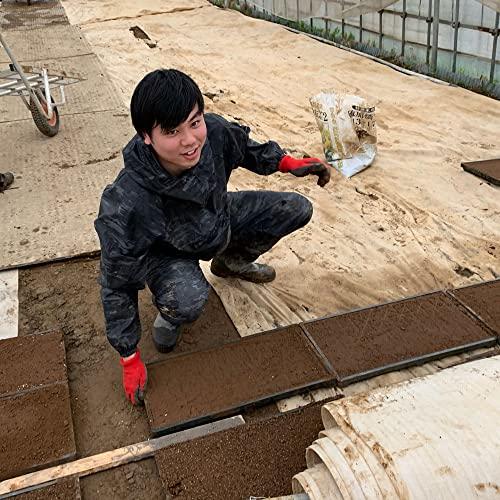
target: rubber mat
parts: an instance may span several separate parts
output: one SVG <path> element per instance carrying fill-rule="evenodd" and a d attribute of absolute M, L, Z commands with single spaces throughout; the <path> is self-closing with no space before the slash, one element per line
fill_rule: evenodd
<path fill-rule="evenodd" d="M 15 58 L 18 62 L 43 60 L 50 59 L 57 59 L 80 55 L 87 55 L 92 53 L 91 48 L 78 27 L 62 24 L 48 28 L 38 28 L 30 30 L 12 31 L 7 31 L 3 33 L 4 38 L 7 44 L 13 53 Z M 0 63 L 10 63 L 10 59 L 2 48 L 0 48 Z M 2 64 L 2 69 L 6 69 L 6 65 Z"/>
<path fill-rule="evenodd" d="M 34 0 L 29 6 L 26 0 L 21 1 L 17 0 L 3 0 L 0 4 L 0 30 L 30 30 L 41 26 L 48 27 L 52 27 L 57 24 L 70 24 L 63 7 L 58 0 Z"/>
<path fill-rule="evenodd" d="M 37 130 L 32 120 L 0 123 L 0 133 L 4 146 L 0 150 L 0 165 L 8 166 L 15 175 L 14 185 L 0 196 L 0 210 L 4 230 L 0 239 L 0 269 L 12 268 L 74 256 L 98 250 L 99 246 L 93 223 L 97 214 L 101 194 L 105 186 L 113 180 L 122 166 L 121 150 L 132 135 L 128 114 L 121 110 L 62 116 L 60 132 L 55 137 L 47 138 Z"/>

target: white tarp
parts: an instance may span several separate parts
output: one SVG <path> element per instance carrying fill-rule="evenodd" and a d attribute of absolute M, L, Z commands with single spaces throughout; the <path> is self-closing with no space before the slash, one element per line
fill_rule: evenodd
<path fill-rule="evenodd" d="M 18 336 L 18 269 L 0 272 L 0 340 Z"/>
<path fill-rule="evenodd" d="M 500 479 L 498 460 L 500 456 L 500 434 L 497 429 L 500 413 L 500 357 L 496 356 L 447 369 L 435 374 L 329 403 L 321 409 L 325 429 L 305 453 L 308 470 L 295 476 L 293 488 L 294 493 L 305 491 L 312 500 L 327 498 L 368 498 L 372 499 L 425 498 L 458 498 L 463 499 L 498 498 Z M 317 464 L 325 466 L 318 470 Z"/>
<path fill-rule="evenodd" d="M 349 180 L 333 171 L 331 183 L 321 190 L 314 180 L 281 174 L 263 177 L 239 168 L 231 177 L 231 190 L 256 189 L 300 192 L 311 200 L 316 211 L 310 224 L 282 241 L 261 260 L 277 267 L 277 280 L 264 285 L 214 277 L 204 264 L 204 270 L 242 336 L 326 314 L 438 289 L 494 278 L 499 273 L 500 207 L 498 189 L 461 170 L 460 161 L 500 157 L 500 102 L 454 87 L 440 85 L 401 73 L 367 59 L 290 32 L 277 25 L 218 8 L 206 2 L 183 0 L 164 3 L 178 11 L 134 18 L 133 10 L 152 9 L 148 1 L 139 5 L 132 0 L 111 2 L 64 0 L 70 20 L 82 23 L 82 31 L 102 61 L 126 104 L 134 88 L 146 72 L 161 67 L 175 67 L 190 74 L 210 98 L 206 98 L 207 109 L 249 125 L 256 140 L 274 139 L 294 155 L 322 156 L 321 137 L 309 105 L 309 97 L 326 88 L 363 96 L 377 108 L 377 157 L 372 167 Z M 132 35 L 128 28 L 138 24 L 158 46 L 153 50 Z M 102 16 L 104 9 L 110 20 L 88 23 L 88 19 Z M 126 11 L 127 18 L 115 19 Z"/>

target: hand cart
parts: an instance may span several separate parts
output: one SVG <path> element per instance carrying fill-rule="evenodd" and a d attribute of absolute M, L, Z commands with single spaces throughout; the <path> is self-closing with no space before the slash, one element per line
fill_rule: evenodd
<path fill-rule="evenodd" d="M 78 82 L 81 79 L 65 76 L 50 75 L 45 68 L 38 69 L 20 66 L 0 32 L 0 41 L 11 62 L 6 70 L 0 71 L 0 97 L 16 95 L 20 96 L 26 106 L 29 110 L 36 126 L 42 134 L 51 137 L 56 135 L 59 131 L 60 121 L 58 106 L 63 106 L 66 102 L 64 86 Z M 55 88 L 59 88 L 60 100 L 55 102 L 50 90 Z"/>

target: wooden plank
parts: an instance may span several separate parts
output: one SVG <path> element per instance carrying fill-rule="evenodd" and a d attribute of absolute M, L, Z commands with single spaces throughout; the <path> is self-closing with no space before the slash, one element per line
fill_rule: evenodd
<path fill-rule="evenodd" d="M 157 451 L 168 446 L 232 428 L 244 424 L 243 416 L 239 415 L 169 435 L 131 445 L 74 461 L 0 482 L 0 499 L 7 498 L 14 492 L 18 493 L 57 479 L 72 477 L 76 476 L 80 477 L 132 462 L 141 460 L 151 456 Z"/>

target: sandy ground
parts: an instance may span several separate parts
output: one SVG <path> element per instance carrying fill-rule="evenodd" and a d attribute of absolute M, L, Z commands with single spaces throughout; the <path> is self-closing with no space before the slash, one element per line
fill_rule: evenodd
<path fill-rule="evenodd" d="M 312 199 L 316 212 L 310 225 L 279 244 L 263 259 L 276 267 L 279 276 L 273 284 L 258 286 L 237 281 L 221 281 L 206 273 L 242 336 L 313 317 L 437 289 L 498 277 L 498 246 L 500 239 L 500 200 L 498 188 L 462 171 L 460 161 L 499 157 L 500 103 L 462 89 L 441 85 L 400 73 L 375 62 L 292 33 L 273 24 L 248 18 L 234 11 L 224 11 L 203 0 L 148 1 L 142 2 L 63 0 L 70 22 L 78 25 L 105 66 L 126 104 L 138 80 L 147 72 L 159 67 L 173 67 L 186 71 L 196 79 L 206 96 L 207 109 L 251 126 L 255 139 L 275 139 L 294 154 L 322 155 L 320 137 L 307 100 L 323 88 L 358 94 L 376 105 L 379 153 L 373 166 L 349 181 L 336 172 L 326 189 L 317 188 L 313 179 L 300 180 L 280 174 L 262 178 L 241 169 L 231 179 L 230 189 L 296 190 Z M 139 25 L 157 45 L 154 49 L 132 35 L 128 28 Z"/>

